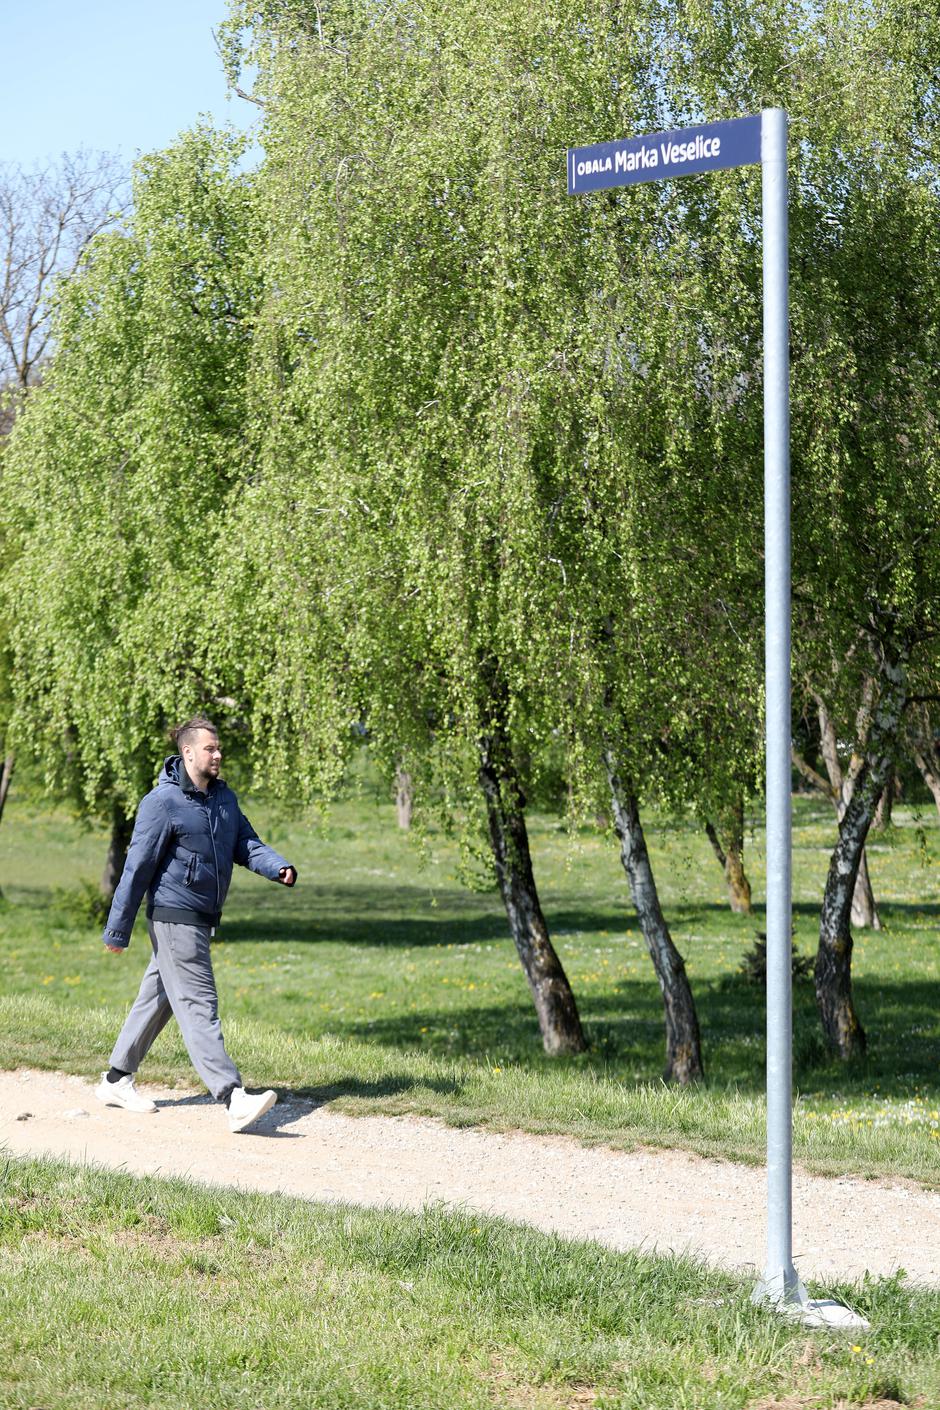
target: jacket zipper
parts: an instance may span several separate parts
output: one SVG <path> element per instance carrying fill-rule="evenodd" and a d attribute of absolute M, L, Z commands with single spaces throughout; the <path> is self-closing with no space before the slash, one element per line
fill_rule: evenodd
<path fill-rule="evenodd" d="M 215 913 L 218 917 L 220 909 L 220 890 L 218 858 L 215 840 L 211 802 L 211 794 L 206 798 L 206 808 L 215 869 L 215 878 L 216 898 Z"/>

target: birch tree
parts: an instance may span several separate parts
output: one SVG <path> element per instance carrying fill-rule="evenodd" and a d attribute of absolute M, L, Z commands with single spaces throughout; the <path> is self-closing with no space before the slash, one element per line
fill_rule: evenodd
<path fill-rule="evenodd" d="M 231 171 L 240 149 L 235 141 L 198 129 L 167 151 L 144 158 L 135 171 L 133 212 L 117 230 L 97 235 L 59 294 L 50 333 L 55 351 L 15 425 L 2 468 L 4 502 L 11 507 L 14 553 L 3 579 L 4 608 L 12 624 L 13 735 L 39 758 L 47 787 L 112 828 L 105 892 L 119 875 L 136 801 L 152 782 L 155 759 L 175 718 L 208 701 L 197 652 L 205 632 L 204 601 L 222 547 L 216 539 L 219 509 L 231 487 L 243 476 L 242 391 L 255 286 L 249 182 Z"/>
<path fill-rule="evenodd" d="M 817 1001 L 827 1043 L 843 1059 L 864 1051 L 866 1039 L 851 993 L 852 908 L 867 832 L 901 744 L 913 678 L 933 674 L 940 564 L 934 505 L 937 471 L 937 325 L 930 313 L 938 297 L 938 119 L 936 82 L 940 37 L 934 18 L 907 0 L 854 0 L 848 4 L 765 7 L 723 15 L 690 4 L 677 7 L 687 25 L 681 85 L 707 101 L 732 92 L 744 111 L 775 102 L 791 113 L 791 308 L 794 547 L 794 652 L 797 671 L 823 698 L 838 738 L 852 743 L 851 794 L 841 813 L 822 904 L 816 970 Z M 846 663 L 833 687 L 831 662 Z"/>
<path fill-rule="evenodd" d="M 617 349 L 609 386 L 626 379 L 620 426 L 658 449 L 603 441 L 608 427 L 596 410 L 612 323 L 605 317 L 596 232 L 564 194 L 561 154 L 574 100 L 586 127 L 612 119 L 605 46 L 626 41 L 622 110 L 655 114 L 655 78 L 644 65 L 652 18 L 643 8 L 581 35 L 524 4 L 497 15 L 489 5 L 461 14 L 403 10 L 368 23 L 354 12 L 264 11 L 255 56 L 269 54 L 266 85 L 271 222 L 268 388 L 275 387 L 277 430 L 263 429 L 273 486 L 279 477 L 312 534 L 282 547 L 304 595 L 316 581 L 324 610 L 346 623 L 340 685 L 363 703 L 374 745 L 394 768 L 404 756 L 417 785 L 433 783 L 448 806 L 482 812 L 504 901 L 550 1051 L 581 1046 L 580 1025 L 534 892 L 524 820 L 524 766 L 566 711 L 586 708 L 602 732 L 567 731 L 573 750 L 592 748 L 594 774 L 607 758 L 631 878 L 675 1033 L 667 1042 L 667 1074 L 684 1081 L 702 1074 L 698 1029 L 684 968 L 660 915 L 653 917 L 651 875 L 633 786 L 622 777 L 623 736 L 654 695 L 600 708 L 608 683 L 587 645 L 612 610 L 629 613 L 636 562 L 612 579 L 623 522 L 663 483 L 658 471 L 642 479 L 663 443 L 648 431 L 649 381 L 631 375 L 632 348 Z M 631 217 L 613 212 L 601 265 L 616 277 L 620 260 L 656 254 L 649 197 Z M 591 591 L 592 613 L 560 610 L 598 568 L 590 536 L 604 540 L 606 599 Z M 645 269 L 632 284 L 630 308 L 638 315 L 654 279 Z M 319 738 L 317 699 L 330 693 L 307 691 L 308 731 Z M 654 544 L 660 563 L 668 526 Z M 642 602 L 653 602 L 651 575 Z"/>
<path fill-rule="evenodd" d="M 120 163 L 110 155 L 80 152 L 63 156 L 59 162 L 30 169 L 11 163 L 0 164 L 0 458 L 18 410 L 31 386 L 37 382 L 49 351 L 51 301 L 57 283 L 73 274 L 89 242 L 118 217 L 126 194 L 126 175 Z M 0 618 L 0 822 L 14 774 L 15 754 L 8 733 L 11 703 L 9 624 Z M 8 508 L 0 499 L 0 571 L 8 562 L 13 549 L 2 527 Z"/>

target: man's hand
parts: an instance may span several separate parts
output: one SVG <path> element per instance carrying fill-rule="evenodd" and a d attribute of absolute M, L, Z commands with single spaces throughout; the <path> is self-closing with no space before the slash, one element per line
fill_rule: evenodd
<path fill-rule="evenodd" d="M 280 868 L 278 878 L 281 883 L 286 886 L 291 887 L 295 884 L 297 875 L 295 869 L 291 866 Z"/>
<path fill-rule="evenodd" d="M 126 947 L 109 944 L 105 944 L 105 948 L 112 953 L 120 954 L 125 952 Z"/>

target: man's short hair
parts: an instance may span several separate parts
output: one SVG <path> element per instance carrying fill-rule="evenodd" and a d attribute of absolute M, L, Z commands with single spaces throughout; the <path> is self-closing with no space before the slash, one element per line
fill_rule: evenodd
<path fill-rule="evenodd" d="M 182 752 L 184 746 L 192 744 L 199 732 L 205 730 L 218 737 L 218 730 L 214 722 L 202 715 L 196 715 L 172 731 L 172 735 L 178 748 Z"/>

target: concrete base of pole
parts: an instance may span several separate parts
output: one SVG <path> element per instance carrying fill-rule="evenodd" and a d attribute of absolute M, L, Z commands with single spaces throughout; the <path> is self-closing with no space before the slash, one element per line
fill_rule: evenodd
<path fill-rule="evenodd" d="M 859 1333 L 869 1330 L 870 1324 L 862 1317 L 843 1304 L 831 1299 L 812 1299 L 792 1268 L 788 1274 L 782 1271 L 773 1276 L 768 1276 L 758 1284 L 752 1295 L 753 1302 L 770 1306 L 791 1320 L 797 1321 L 806 1326 Z"/>
<path fill-rule="evenodd" d="M 864 1332 L 870 1330 L 870 1322 L 843 1304 L 831 1299 L 809 1300 L 804 1304 L 785 1311 L 787 1315 L 807 1326 L 825 1328 L 850 1332 Z"/>

